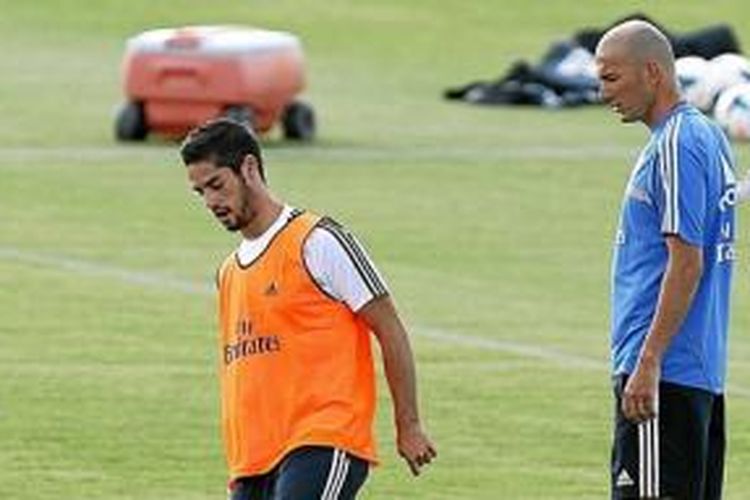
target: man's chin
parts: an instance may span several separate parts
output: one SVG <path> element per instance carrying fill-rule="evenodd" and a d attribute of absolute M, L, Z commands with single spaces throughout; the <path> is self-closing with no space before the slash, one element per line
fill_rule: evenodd
<path fill-rule="evenodd" d="M 235 232 L 239 230 L 240 226 L 237 222 L 228 220 L 219 219 L 219 221 L 224 227 L 227 231 L 231 232 Z"/>

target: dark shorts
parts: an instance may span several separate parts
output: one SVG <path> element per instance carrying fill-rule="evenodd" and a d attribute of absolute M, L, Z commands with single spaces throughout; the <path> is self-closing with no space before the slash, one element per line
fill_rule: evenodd
<path fill-rule="evenodd" d="M 720 500 L 722 490 L 725 446 L 724 397 L 702 390 L 670 383 L 662 382 L 659 387 L 659 409 L 657 418 L 637 425 L 625 419 L 621 410 L 621 396 L 627 380 L 627 376 L 619 376 L 614 378 L 615 408 L 615 424 L 611 463 L 611 488 L 613 500 L 651 498 L 663 498 L 685 500 Z"/>
<path fill-rule="evenodd" d="M 271 471 L 263 475 L 239 478 L 230 484 L 229 500 L 346 500 L 353 499 L 367 477 L 369 466 L 368 462 L 343 451 L 329 447 L 305 446 L 291 452 Z"/>

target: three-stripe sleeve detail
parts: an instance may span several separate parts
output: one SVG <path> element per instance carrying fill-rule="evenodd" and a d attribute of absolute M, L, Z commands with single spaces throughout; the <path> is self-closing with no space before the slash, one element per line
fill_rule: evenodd
<path fill-rule="evenodd" d="M 363 282 L 374 297 L 382 296 L 387 293 L 386 287 L 361 246 L 351 233 L 330 218 L 324 218 L 318 223 L 318 227 L 325 230 L 333 236 L 348 256 L 355 269 Z"/>
<path fill-rule="evenodd" d="M 658 148 L 659 152 L 659 168 L 665 197 L 664 214 L 662 222 L 662 233 L 679 234 L 680 224 L 679 199 L 679 165 L 678 142 L 682 116 L 678 115 L 667 124 Z"/>

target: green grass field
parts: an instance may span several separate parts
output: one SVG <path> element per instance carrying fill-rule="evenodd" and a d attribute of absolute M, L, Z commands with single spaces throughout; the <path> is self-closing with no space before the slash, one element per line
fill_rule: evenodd
<path fill-rule="evenodd" d="M 265 142 L 271 187 L 289 202 L 332 215 L 353 228 L 369 248 L 390 285 L 413 335 L 425 421 L 439 448 L 439 459 L 423 477 L 413 480 L 394 452 L 388 391 L 381 384 L 378 429 L 383 465 L 373 472 L 362 499 L 600 499 L 607 498 L 611 403 L 607 369 L 609 256 L 624 181 L 647 131 L 641 126 L 623 126 L 604 108 L 561 111 L 480 108 L 441 100 L 443 88 L 501 75 L 516 58 L 537 61 L 551 41 L 564 38 L 580 27 L 605 25 L 626 13 L 620 2 L 513 2 L 434 0 L 361 2 L 340 0 L 212 1 L 79 0 L 23 2 L 0 0 L 0 276 L 0 499 L 222 499 L 225 474 L 218 433 L 214 341 L 214 303 L 209 284 L 217 264 L 237 241 L 218 227 L 189 191 L 174 143 L 156 140 L 132 147 L 112 141 L 113 112 L 120 100 L 119 67 L 125 38 L 147 28 L 195 23 L 238 23 L 290 30 L 303 37 L 309 61 L 309 98 L 319 112 L 321 140 L 310 146 L 289 145 L 273 134 Z M 745 208 L 741 210 L 740 256 L 736 269 L 730 373 L 727 499 L 750 499 L 750 339 L 750 271 Z M 670 1 L 632 4 L 678 32 L 730 20 L 746 46 L 750 48 L 750 16 L 743 1 L 720 0 L 708 3 Z M 748 167 L 749 148 L 737 145 L 742 171 Z"/>

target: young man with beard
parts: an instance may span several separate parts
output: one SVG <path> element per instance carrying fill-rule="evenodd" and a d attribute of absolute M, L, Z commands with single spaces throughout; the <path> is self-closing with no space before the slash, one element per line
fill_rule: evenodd
<path fill-rule="evenodd" d="M 239 247 L 220 266 L 217 277 L 218 286 L 221 417 L 232 500 L 259 499 L 353 499 L 377 458 L 372 430 L 375 407 L 375 376 L 370 341 L 372 332 L 380 344 L 385 372 L 393 401 L 397 449 L 415 475 L 436 456 L 435 448 L 423 429 L 418 410 L 415 369 L 407 334 L 384 282 L 365 251 L 350 232 L 332 220 L 286 205 L 268 189 L 260 148 L 254 134 L 244 125 L 225 119 L 212 121 L 190 132 L 180 150 L 192 188 L 226 229 L 243 235 Z"/>

